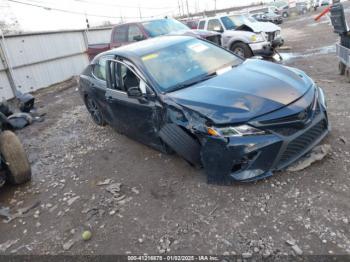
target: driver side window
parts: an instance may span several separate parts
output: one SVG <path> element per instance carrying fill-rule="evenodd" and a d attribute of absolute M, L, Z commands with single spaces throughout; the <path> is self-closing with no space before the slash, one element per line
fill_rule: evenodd
<path fill-rule="evenodd" d="M 127 92 L 129 88 L 134 87 L 139 87 L 140 83 L 140 80 L 138 76 L 133 73 L 133 71 L 128 68 L 128 67 L 121 63 L 115 62 L 111 62 L 110 64 L 111 80 L 111 88 L 117 90 L 125 92 Z"/>

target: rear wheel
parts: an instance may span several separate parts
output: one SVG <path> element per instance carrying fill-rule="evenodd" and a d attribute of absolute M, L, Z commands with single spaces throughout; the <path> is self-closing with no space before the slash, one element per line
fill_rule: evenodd
<path fill-rule="evenodd" d="M 340 75 L 344 75 L 346 70 L 346 65 L 344 63 L 340 62 L 339 62 L 338 66 L 338 70 Z"/>
<path fill-rule="evenodd" d="M 286 12 L 284 12 L 282 15 L 283 18 L 286 18 L 290 15 Z"/>
<path fill-rule="evenodd" d="M 10 183 L 15 184 L 21 184 L 26 182 L 31 179 L 31 170 L 29 162 L 27 156 L 21 143 L 18 138 L 13 132 L 9 131 L 3 131 L 0 135 L 0 150 L 2 158 L 5 160 L 5 166 L 8 172 L 7 177 Z"/>
<path fill-rule="evenodd" d="M 86 107 L 92 118 L 95 123 L 100 126 L 105 126 L 106 124 L 106 123 L 100 110 L 97 104 L 94 99 L 93 99 L 88 96 L 86 96 L 84 100 Z"/>
<path fill-rule="evenodd" d="M 231 51 L 235 54 L 241 57 L 245 58 L 249 58 L 253 56 L 253 54 L 250 48 L 247 44 L 240 42 L 238 43 L 236 43 L 231 46 Z"/>

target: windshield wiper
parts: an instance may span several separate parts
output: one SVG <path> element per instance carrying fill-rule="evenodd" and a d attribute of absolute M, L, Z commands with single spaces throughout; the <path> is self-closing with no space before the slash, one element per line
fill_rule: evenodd
<path fill-rule="evenodd" d="M 196 84 L 207 80 L 216 76 L 217 76 L 216 72 L 210 74 L 208 74 L 200 78 L 195 78 L 195 79 L 190 81 L 186 81 L 180 84 L 176 85 L 167 92 L 171 92 L 186 88 L 187 87 L 191 86 Z"/>

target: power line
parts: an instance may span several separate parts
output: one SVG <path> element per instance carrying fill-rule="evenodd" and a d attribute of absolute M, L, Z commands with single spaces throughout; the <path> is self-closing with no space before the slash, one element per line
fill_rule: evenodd
<path fill-rule="evenodd" d="M 135 7 L 135 6 L 122 5 L 109 3 L 93 1 L 83 0 L 75 0 L 73 1 L 80 2 L 88 4 L 101 5 L 113 6 L 123 8 L 139 8 L 139 6 Z M 165 10 L 166 9 L 173 9 L 178 8 L 174 6 L 162 7 L 156 7 L 140 6 L 141 9 Z"/>
<path fill-rule="evenodd" d="M 123 17 L 103 15 L 82 12 L 74 11 L 47 6 L 36 4 L 25 2 L 14 0 L 7 0 L 7 1 L 19 4 L 35 7 L 40 8 L 42 8 L 48 11 L 52 11 L 50 10 L 56 11 L 73 14 L 86 15 L 96 17 L 109 18 L 122 19 L 120 18 L 132 19 L 136 19 L 139 17 Z M 164 12 L 164 13 L 146 17 L 144 18 L 152 18 L 156 16 L 160 16 L 164 14 L 168 14 L 172 12 L 170 11 L 166 12 Z"/>

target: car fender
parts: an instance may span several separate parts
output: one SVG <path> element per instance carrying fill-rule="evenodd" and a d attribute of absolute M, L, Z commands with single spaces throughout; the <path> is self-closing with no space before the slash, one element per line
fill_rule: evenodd
<path fill-rule="evenodd" d="M 230 49 L 233 43 L 240 42 L 242 42 L 248 44 L 251 42 L 251 38 L 254 33 L 246 31 L 239 31 L 231 30 L 229 31 L 225 31 L 222 38 L 223 39 L 222 42 L 223 47 Z"/>

